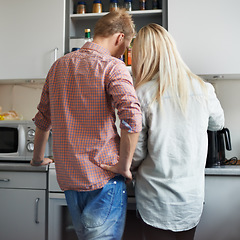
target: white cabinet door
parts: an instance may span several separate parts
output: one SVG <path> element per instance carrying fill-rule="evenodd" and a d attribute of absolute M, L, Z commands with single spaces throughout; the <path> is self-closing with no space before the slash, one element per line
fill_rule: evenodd
<path fill-rule="evenodd" d="M 223 0 L 168 0 L 168 29 L 174 38 L 183 59 L 193 72 L 199 75 L 209 75 L 210 79 L 215 78 L 235 78 L 240 79 L 240 63 L 239 59 L 240 53 L 240 30 L 239 26 L 240 20 L 240 13 L 239 15 L 240 4 L 240 0 L 231 0 L 227 1 Z"/>
<path fill-rule="evenodd" d="M 5 240 L 13 240 L 17 239 L 26 240 L 45 240 L 46 232 L 46 226 L 45 215 L 46 203 L 45 196 L 46 198 L 45 190 L 37 190 L 15 189 L 0 189 L 0 204 L 1 208 L 0 221 L 0 239 Z"/>
<path fill-rule="evenodd" d="M 240 194 L 239 190 L 240 182 L 240 176 L 219 176 L 213 175 L 211 176 L 206 176 L 205 201 L 203 213 L 199 224 L 197 228 L 196 233 L 195 240 L 235 240 L 240 239 Z"/>
<path fill-rule="evenodd" d="M 13 0 L 9 1 L 5 0 L 0 2 L 0 59 L 0 80 L 13 79 L 43 79 L 45 78 L 50 67 L 54 61 L 56 53 L 53 49 L 58 49 L 57 57 L 62 56 L 64 52 L 65 10 L 65 0 Z"/>

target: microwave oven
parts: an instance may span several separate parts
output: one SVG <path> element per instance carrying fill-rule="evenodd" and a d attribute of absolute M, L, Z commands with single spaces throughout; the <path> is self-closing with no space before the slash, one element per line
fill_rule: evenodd
<path fill-rule="evenodd" d="M 34 145 L 35 129 L 35 125 L 33 121 L 8 121 L 4 120 L 0 122 L 0 161 L 6 161 L 4 162 L 12 161 L 16 162 L 23 161 L 30 161 L 33 156 Z M 53 156 L 49 153 L 52 152 L 52 144 L 50 144 L 50 136 L 45 152 L 45 156 Z"/>

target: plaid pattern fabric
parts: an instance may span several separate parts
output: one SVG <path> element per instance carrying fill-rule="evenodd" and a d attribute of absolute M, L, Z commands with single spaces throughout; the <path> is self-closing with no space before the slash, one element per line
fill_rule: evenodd
<path fill-rule="evenodd" d="M 54 63 L 49 72 L 44 86 L 40 102 L 38 106 L 38 112 L 35 117 L 35 123 L 41 130 L 47 130 L 52 126 L 53 138 L 53 149 L 58 182 L 62 190 L 70 190 L 83 191 L 94 190 L 102 187 L 115 175 L 98 167 L 101 163 L 110 164 L 114 164 L 118 161 L 119 155 L 120 139 L 115 124 L 115 108 L 117 109 L 120 122 L 120 129 L 126 129 L 132 133 L 141 131 L 141 115 L 140 106 L 133 86 L 131 77 L 123 62 L 120 60 L 111 56 L 109 51 L 94 43 L 90 42 L 84 45 L 82 49 L 68 54 L 59 59 Z"/>

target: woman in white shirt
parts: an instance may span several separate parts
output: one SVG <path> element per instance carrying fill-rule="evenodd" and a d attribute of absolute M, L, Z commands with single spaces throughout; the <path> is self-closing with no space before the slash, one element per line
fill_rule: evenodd
<path fill-rule="evenodd" d="M 224 125 L 224 115 L 223 110 L 215 94 L 213 86 L 192 73 L 182 60 L 171 36 L 164 28 L 156 24 L 149 24 L 140 30 L 134 42 L 132 53 L 132 72 L 143 116 L 143 125 L 133 159 L 132 169 L 137 171 L 136 176 L 136 196 L 137 208 L 143 223 L 144 239 L 185 240 L 193 240 L 196 227 L 202 214 L 204 198 L 204 174 L 207 152 L 207 130 L 216 131 L 222 129 Z"/>

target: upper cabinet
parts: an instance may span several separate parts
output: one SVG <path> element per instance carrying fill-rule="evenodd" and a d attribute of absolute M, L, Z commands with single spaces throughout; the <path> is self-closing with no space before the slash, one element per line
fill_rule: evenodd
<path fill-rule="evenodd" d="M 23 79 L 45 79 L 46 76 L 51 66 L 56 59 L 64 54 L 65 26 L 65 0 L 13 0 L 9 1 L 5 1 L 0 1 L 0 30 L 1 34 L 0 43 L 0 80 Z"/>
<path fill-rule="evenodd" d="M 80 38 L 84 38 L 84 31 L 86 28 L 91 30 L 91 36 L 93 36 L 94 26 L 97 20 L 101 17 L 109 12 L 110 0 L 102 0 L 102 13 L 92 13 L 93 5 L 93 0 L 89 1 L 86 1 L 86 14 L 77 14 L 77 8 L 78 0 L 70 0 L 67 7 L 69 14 L 69 18 L 66 20 L 69 21 L 67 25 L 68 27 L 67 31 L 66 44 L 66 53 L 72 50 L 70 49 L 69 42 L 73 39 Z M 167 15 L 167 0 L 158 0 L 158 9 L 153 9 L 153 1 L 146 1 L 146 10 L 140 10 L 140 5 L 139 0 L 132 0 L 132 11 L 128 12 L 132 15 L 137 31 L 143 26 L 149 23 L 154 22 L 166 27 Z M 124 0 L 117 0 L 120 7 L 124 7 Z"/>
<path fill-rule="evenodd" d="M 193 72 L 207 79 L 240 79 L 240 63 L 239 59 L 240 53 L 240 30 L 239 26 L 240 20 L 240 13 L 239 15 L 240 4 L 240 0 L 231 0 L 227 1 L 221 0 L 180 0 L 168 0 L 168 29 L 174 38 L 182 57 L 185 62 Z"/>
<path fill-rule="evenodd" d="M 78 38 L 84 38 L 84 31 L 86 28 L 91 29 L 91 34 L 93 38 L 94 27 L 97 20 L 101 17 L 109 12 L 110 0 L 102 0 L 102 13 L 92 13 L 93 0 L 86 0 L 86 14 L 77 14 L 77 8 L 78 0 L 13 0 L 9 1 L 5 1 L 0 1 L 0 30 L 1 34 L 0 43 L 0 84 L 5 83 L 31 82 L 37 80 L 42 80 L 44 81 L 51 66 L 56 59 L 71 51 L 70 40 Z M 152 1 L 146 1 L 146 10 L 140 10 L 139 0 L 132 0 L 132 11 L 130 11 L 136 26 L 137 31 L 143 26 L 149 23 L 155 22 L 167 28 L 167 0 L 158 0 L 158 8 L 154 10 Z M 120 7 L 124 7 L 124 0 L 118 1 Z"/>

